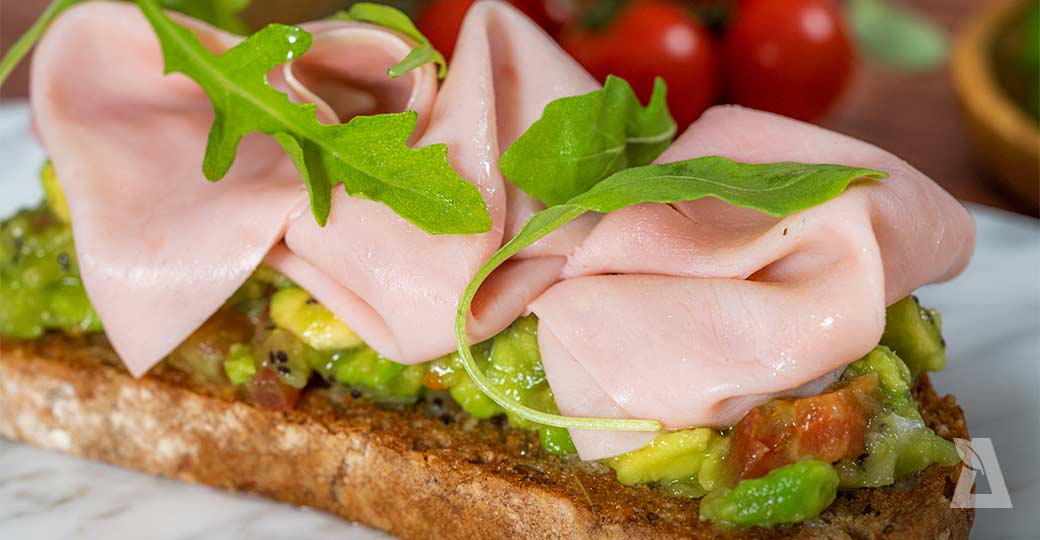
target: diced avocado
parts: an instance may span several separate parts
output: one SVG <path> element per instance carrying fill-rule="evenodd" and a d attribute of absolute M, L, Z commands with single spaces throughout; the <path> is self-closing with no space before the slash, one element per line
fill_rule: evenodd
<path fill-rule="evenodd" d="M 703 487 L 695 477 L 687 480 L 681 480 L 667 481 L 660 484 L 662 488 L 675 497 L 688 498 L 700 498 L 706 495 L 709 491 Z"/>
<path fill-rule="evenodd" d="M 297 389 L 305 387 L 311 375 L 311 369 L 308 361 L 307 346 L 293 334 L 281 328 L 275 328 L 260 339 L 258 343 L 254 344 L 255 357 L 262 367 L 272 367 L 285 384 Z"/>
<path fill-rule="evenodd" d="M 393 378 L 388 386 L 390 394 L 394 396 L 409 397 L 417 396 L 422 390 L 428 366 L 424 364 L 408 365 L 397 377 Z"/>
<path fill-rule="evenodd" d="M 540 441 L 544 449 L 550 453 L 556 455 L 563 455 L 576 453 L 576 448 L 567 429 L 551 426 L 540 426 L 538 430 Z"/>
<path fill-rule="evenodd" d="M 910 370 L 895 352 L 884 346 L 879 346 L 863 358 L 851 364 L 841 376 L 845 380 L 872 374 L 878 377 L 884 400 L 883 406 L 885 413 L 871 421 L 866 438 L 866 452 L 857 459 L 839 462 L 836 466 L 840 476 L 842 487 L 874 487 L 892 484 L 899 477 L 925 468 L 934 463 L 949 465 L 955 464 L 959 459 L 955 446 L 949 441 L 935 434 L 923 421 L 911 393 L 911 379 Z"/>
<path fill-rule="evenodd" d="M 0 223 L 0 335 L 11 338 L 35 338 L 52 329 L 76 335 L 101 331 L 100 320 L 90 304 L 80 280 L 71 229 L 45 207 L 33 210 L 25 210 Z"/>
<path fill-rule="evenodd" d="M 335 374 L 341 365 L 351 358 L 354 350 L 318 351 L 308 347 L 307 360 L 311 369 L 328 382 L 335 382 Z"/>
<path fill-rule="evenodd" d="M 469 375 L 466 371 L 457 352 L 453 352 L 430 362 L 428 370 L 432 381 L 439 389 L 447 389 L 455 386 L 468 379 Z M 470 347 L 475 360 L 485 373 L 491 361 L 492 340 L 488 340 Z"/>
<path fill-rule="evenodd" d="M 286 276 L 282 274 L 270 266 L 265 264 L 260 264 L 254 272 L 251 278 L 265 284 L 271 285 L 278 289 L 283 289 L 297 286 Z"/>
<path fill-rule="evenodd" d="M 836 495 L 839 482 L 838 474 L 828 462 L 810 460 L 779 467 L 762 478 L 743 480 L 732 490 L 720 489 L 710 492 L 702 501 L 700 507 L 700 518 L 736 526 L 750 526 L 769 527 L 786 523 L 796 523 L 817 517 L 821 511 L 832 503 Z"/>
<path fill-rule="evenodd" d="M 490 362 L 487 374 L 492 383 L 514 399 L 522 402 L 529 391 L 545 382 L 545 376 L 541 361 L 537 338 L 537 321 L 535 317 L 530 316 L 519 319 L 492 339 Z"/>
<path fill-rule="evenodd" d="M 237 385 L 242 384 L 250 380 L 257 372 L 256 362 L 253 353 L 252 348 L 247 345 L 241 344 L 236 344 L 231 346 L 227 357 L 224 362 L 224 368 L 227 376 L 233 385 Z"/>
<path fill-rule="evenodd" d="M 272 298 L 270 304 L 270 316 L 276 325 L 293 333 L 311 347 L 320 351 L 346 349 L 363 345 L 362 341 L 350 328 L 323 305 L 313 302 L 311 295 L 302 289 L 293 287 L 279 290 Z"/>
<path fill-rule="evenodd" d="M 192 376 L 197 381 L 218 384 L 225 384 L 229 381 L 226 376 L 225 362 L 228 352 L 234 345 L 246 342 L 252 337 L 253 327 L 246 317 L 236 312 L 221 309 L 216 313 L 171 352 L 166 359 L 168 364 Z"/>
<path fill-rule="evenodd" d="M 937 311 L 921 307 L 916 297 L 908 296 L 888 308 L 886 315 L 887 320 L 881 343 L 896 352 L 909 368 L 912 378 L 922 371 L 941 371 L 946 366 L 945 342 L 941 334 L 941 318 Z"/>
<path fill-rule="evenodd" d="M 491 384 L 515 401 L 533 408 L 550 412 L 557 412 L 543 369 L 537 339 L 537 319 L 533 316 L 527 316 L 519 319 L 492 339 L 490 352 L 489 363 L 484 370 Z M 509 418 L 511 426 L 523 429 L 538 429 L 538 424 L 510 413 Z"/>
<path fill-rule="evenodd" d="M 886 409 L 910 416 L 917 415 L 917 406 L 910 392 L 912 379 L 910 371 L 901 358 L 890 349 L 884 346 L 878 346 L 864 357 L 850 364 L 842 374 L 842 380 L 849 381 L 861 376 L 869 374 L 874 374 L 878 377 L 878 381 L 884 400 L 883 404 Z"/>
<path fill-rule="evenodd" d="M 543 447 L 548 452 L 555 455 L 575 454 L 576 449 L 567 429 L 563 428 L 541 425 L 508 413 L 511 426 L 521 429 L 537 430 Z M 559 410 L 555 403 L 552 391 L 546 382 L 533 389 L 528 395 L 524 404 L 535 409 L 553 414 L 559 414 Z"/>
<path fill-rule="evenodd" d="M 452 398 L 468 413 L 472 416 L 479 419 L 485 419 L 493 417 L 503 413 L 503 409 L 479 389 L 472 379 L 467 376 L 454 386 L 449 389 Z"/>
<path fill-rule="evenodd" d="M 411 402 L 418 398 L 422 390 L 428 368 L 427 364 L 407 366 L 394 362 L 381 356 L 371 348 L 364 346 L 346 351 L 339 351 L 325 356 L 327 362 L 319 371 L 332 371 L 332 378 L 337 382 L 360 389 L 364 395 L 378 402 L 397 403 Z"/>
<path fill-rule="evenodd" d="M 70 223 L 70 216 L 66 198 L 51 162 L 47 161 L 40 170 L 40 178 L 46 202 L 49 209 L 61 223 L 66 224 Z"/>
<path fill-rule="evenodd" d="M 492 339 L 472 347 L 475 359 L 491 384 L 516 401 L 541 410 L 555 409 L 542 366 L 537 341 L 537 320 L 533 315 L 519 319 Z M 481 391 L 465 371 L 457 354 L 453 352 L 430 363 L 429 373 L 436 387 L 447 388 L 455 401 L 469 414 L 480 419 L 490 418 L 504 413 L 502 408 Z M 522 429 L 541 429 L 539 425 L 522 418 L 510 415 L 510 424 Z M 552 432 L 549 446 L 558 451 L 568 448 L 573 444 L 560 445 L 556 443 L 565 439 L 559 432 Z"/>
<path fill-rule="evenodd" d="M 626 485 L 660 482 L 686 481 L 696 477 L 709 455 L 709 451 L 721 435 L 709 428 L 697 428 L 664 433 L 658 436 L 646 447 L 607 460 L 607 464 L 615 470 L 619 481 Z"/>
<path fill-rule="evenodd" d="M 842 487 L 878 487 L 892 484 L 898 478 L 923 469 L 934 463 L 950 466 L 956 464 L 961 459 L 953 443 L 935 434 L 919 417 L 907 417 L 892 412 L 876 420 L 867 435 L 866 453 L 860 459 L 840 461 L 835 466 L 840 476 Z"/>
<path fill-rule="evenodd" d="M 527 391 L 521 403 L 531 408 L 553 414 L 559 414 L 552 392 L 547 383 L 542 383 L 536 387 Z M 521 429 L 537 429 L 541 426 L 539 424 L 515 415 L 511 413 L 507 413 L 509 420 L 511 426 Z"/>
<path fill-rule="evenodd" d="M 703 461 L 697 475 L 698 482 L 705 490 L 710 491 L 721 488 L 727 480 L 727 474 L 725 458 L 729 451 L 730 441 L 730 437 L 721 435 L 713 438 Z"/>
<path fill-rule="evenodd" d="M 362 347 L 348 352 L 344 362 L 339 365 L 335 373 L 335 379 L 342 384 L 365 386 L 371 388 L 382 388 L 405 369 L 404 365 L 398 364 L 380 356 L 376 351 L 367 347 Z"/>
<path fill-rule="evenodd" d="M 270 285 L 256 278 L 254 272 L 236 291 L 226 302 L 225 306 L 247 316 L 255 327 L 265 323 L 261 320 L 267 316 L 270 297 Z"/>

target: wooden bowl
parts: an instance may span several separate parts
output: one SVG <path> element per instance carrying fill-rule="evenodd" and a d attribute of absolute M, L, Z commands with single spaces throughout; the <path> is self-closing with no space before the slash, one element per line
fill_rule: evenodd
<path fill-rule="evenodd" d="M 1021 108 L 1009 98 L 999 84 L 994 74 L 992 51 L 995 37 L 1005 26 L 1010 17 L 1032 0 L 995 0 L 961 32 L 957 39 L 953 55 L 952 66 L 954 85 L 977 148 L 1001 181 L 1016 194 L 1035 206 L 1040 205 L 1040 132 L 1035 121 Z"/>

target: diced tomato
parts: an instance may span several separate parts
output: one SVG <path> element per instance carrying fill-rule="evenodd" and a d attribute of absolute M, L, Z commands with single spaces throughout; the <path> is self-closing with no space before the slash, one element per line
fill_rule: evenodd
<path fill-rule="evenodd" d="M 865 449 L 865 439 L 869 419 L 880 407 L 880 391 L 876 375 L 865 375 L 817 396 L 794 400 L 774 399 L 750 411 L 733 429 L 730 452 L 727 457 L 728 469 L 734 482 L 745 479 L 761 477 L 778 467 L 806 459 L 814 459 L 831 462 L 858 457 Z"/>
<path fill-rule="evenodd" d="M 264 367 L 247 383 L 246 388 L 251 402 L 264 409 L 275 411 L 290 411 L 300 399 L 301 390 L 285 384 L 274 369 L 270 367 Z"/>
<path fill-rule="evenodd" d="M 424 378 L 424 385 L 428 388 L 435 391 L 443 390 L 447 389 L 447 388 L 440 379 L 440 377 L 432 371 L 426 371 Z"/>

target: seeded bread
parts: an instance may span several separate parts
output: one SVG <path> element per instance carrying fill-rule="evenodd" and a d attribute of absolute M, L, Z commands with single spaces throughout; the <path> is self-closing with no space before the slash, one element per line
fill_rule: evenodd
<path fill-rule="evenodd" d="M 698 520 L 698 501 L 675 498 L 652 487 L 624 487 L 605 466 L 547 455 L 531 433 L 510 429 L 502 421 L 476 421 L 457 413 L 450 401 L 435 399 L 400 409 L 387 409 L 331 388 L 308 388 L 296 410 L 289 413 L 268 412 L 235 399 L 233 389 L 194 382 L 184 373 L 161 366 L 139 381 L 127 375 L 103 339 L 51 336 L 32 342 L 7 341 L 0 345 L 0 436 L 169 478 L 264 495 L 285 502 L 317 508 L 384 530 L 405 540 L 555 538 L 606 539 L 924 539 L 967 540 L 974 512 L 949 508 L 960 467 L 932 467 L 889 488 L 846 491 L 817 519 L 797 526 L 768 529 L 726 530 Z M 945 438 L 968 437 L 963 413 L 951 396 L 939 398 L 923 375 L 913 390 L 928 424 Z"/>

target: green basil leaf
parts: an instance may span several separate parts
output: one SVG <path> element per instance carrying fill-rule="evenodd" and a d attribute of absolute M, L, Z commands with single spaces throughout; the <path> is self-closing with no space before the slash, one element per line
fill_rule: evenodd
<path fill-rule="evenodd" d="M 851 0 L 847 7 L 849 20 L 861 49 L 872 58 L 884 64 L 911 71 L 931 69 L 941 64 L 947 58 L 948 40 L 942 29 L 919 14 L 907 8 L 894 6 L 885 0 Z"/>
<path fill-rule="evenodd" d="M 398 64 L 388 70 L 389 77 L 396 78 L 430 62 L 438 63 L 438 77 L 443 79 L 446 75 L 447 63 L 443 55 L 434 48 L 430 42 L 419 30 L 405 13 L 391 6 L 365 2 L 353 4 L 347 11 L 341 11 L 335 14 L 331 18 L 337 20 L 363 22 L 376 24 L 397 32 L 415 41 L 418 45 Z"/>
<path fill-rule="evenodd" d="M 669 146 L 676 132 L 676 125 L 667 108 L 665 83 L 659 77 L 655 82 L 653 94 L 648 105 L 643 107 L 626 81 L 611 75 L 603 88 L 586 94 L 558 99 L 548 104 L 541 117 L 502 154 L 499 165 L 503 173 L 512 183 L 549 206 L 560 204 L 589 189 L 602 179 L 620 170 L 649 163 Z"/>
<path fill-rule="evenodd" d="M 479 189 L 458 176 L 448 163 L 446 146 L 441 144 L 412 149 L 406 144 L 418 120 L 415 112 L 356 117 L 346 124 L 325 125 L 317 121 L 314 104 L 292 104 L 286 95 L 269 86 L 265 75 L 273 68 L 302 54 L 310 46 L 311 35 L 296 27 L 271 24 L 220 56 L 206 50 L 192 32 L 171 21 L 154 0 L 137 0 L 160 40 L 167 71 L 187 74 L 200 85 L 212 101 L 215 115 L 202 167 L 207 179 L 218 180 L 224 176 L 234 161 L 240 139 L 251 131 L 273 135 L 293 159 L 309 192 L 312 210 L 318 223 L 324 225 L 330 211 L 332 187 L 341 182 L 349 193 L 385 204 L 401 216 L 429 233 L 444 234 L 480 233 L 490 229 L 491 221 Z"/>
<path fill-rule="evenodd" d="M 477 386 L 493 400 L 510 413 L 541 424 L 573 429 L 655 431 L 660 429 L 660 423 L 650 420 L 627 420 L 565 417 L 531 409 L 518 403 L 491 385 L 474 360 L 468 344 L 467 317 L 478 289 L 491 273 L 516 253 L 588 211 L 609 212 L 640 203 L 673 203 L 696 200 L 705 197 L 716 197 L 733 205 L 755 209 L 773 216 L 782 217 L 823 203 L 840 195 L 852 181 L 861 178 L 884 179 L 888 174 L 876 170 L 825 164 L 807 164 L 787 162 L 767 164 L 745 164 L 714 155 L 685 161 L 626 169 L 611 176 L 563 204 L 550 207 L 532 216 L 517 235 L 496 252 L 479 270 L 464 292 L 458 308 L 455 328 L 458 348 L 463 365 Z"/>

